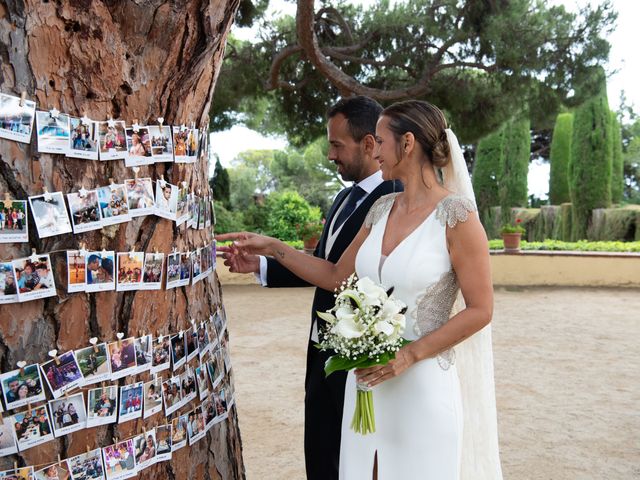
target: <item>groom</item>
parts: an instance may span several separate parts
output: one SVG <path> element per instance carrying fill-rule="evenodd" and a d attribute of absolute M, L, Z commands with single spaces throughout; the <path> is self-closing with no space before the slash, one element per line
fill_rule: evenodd
<path fill-rule="evenodd" d="M 329 145 L 328 159 L 334 162 L 342 179 L 355 184 L 340 191 L 330 209 L 324 229 L 314 255 L 336 263 L 358 232 L 372 204 L 383 195 L 403 189 L 400 184 L 389 181 L 383 181 L 378 162 L 374 158 L 376 122 L 383 108 L 374 100 L 361 95 L 342 99 L 329 110 L 327 129 Z M 325 362 L 332 353 L 319 351 L 314 345 L 318 340 L 318 330 L 323 328 L 325 322 L 317 317 L 316 311 L 325 311 L 334 306 L 334 293 L 317 287 L 312 307 L 310 337 L 307 353 L 307 365 L 305 385 L 305 455 L 307 480 L 337 480 L 346 372 L 336 372 L 326 379 L 324 371 Z M 302 287 L 310 285 L 281 266 L 274 258 L 236 255 L 232 248 L 220 247 L 226 264 L 232 272 L 259 274 L 262 285 L 269 287 Z"/>

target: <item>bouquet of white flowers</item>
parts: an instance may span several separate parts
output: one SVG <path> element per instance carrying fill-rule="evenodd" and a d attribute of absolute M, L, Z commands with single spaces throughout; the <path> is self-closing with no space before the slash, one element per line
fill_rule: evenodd
<path fill-rule="evenodd" d="M 331 350 L 337 352 L 326 361 L 325 370 L 327 376 L 336 371 L 370 367 L 376 365 L 385 365 L 394 358 L 397 351 L 408 342 L 401 336 L 405 328 L 405 314 L 407 307 L 400 301 L 392 296 L 393 288 L 387 291 L 367 277 L 360 279 L 354 273 L 337 289 L 335 306 L 326 312 L 317 312 L 318 316 L 327 322 L 327 327 L 322 331 L 321 341 L 317 346 L 322 350 Z M 375 422 L 372 391 L 364 385 L 358 385 L 356 406 L 351 426 L 354 431 L 364 434 L 375 432 Z"/>

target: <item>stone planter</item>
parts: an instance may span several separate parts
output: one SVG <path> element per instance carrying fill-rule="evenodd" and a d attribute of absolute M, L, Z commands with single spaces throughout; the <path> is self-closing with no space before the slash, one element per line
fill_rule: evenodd
<path fill-rule="evenodd" d="M 504 248 L 505 252 L 519 252 L 522 233 L 501 233 L 504 244 Z"/>

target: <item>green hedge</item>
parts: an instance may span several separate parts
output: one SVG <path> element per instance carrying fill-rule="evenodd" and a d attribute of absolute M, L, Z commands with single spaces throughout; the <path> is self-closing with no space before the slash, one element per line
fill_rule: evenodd
<path fill-rule="evenodd" d="M 499 189 L 500 205 L 503 210 L 502 219 L 505 223 L 510 221 L 509 208 L 514 207 L 526 207 L 528 200 L 527 180 L 531 147 L 530 122 L 528 118 L 509 121 L 505 128 L 503 154 L 503 166 L 499 180 Z"/>
<path fill-rule="evenodd" d="M 571 242 L 567 242 L 555 240 L 547 240 L 543 242 L 533 242 L 521 241 L 521 250 L 534 251 L 573 251 L 596 252 L 640 252 L 640 241 L 628 242 L 605 241 L 593 242 L 585 241 Z M 489 240 L 489 246 L 490 250 L 500 250 L 504 248 L 502 240 Z"/>
<path fill-rule="evenodd" d="M 569 113 L 560 113 L 557 118 L 553 132 L 550 150 L 550 168 L 549 191 L 549 197 L 551 205 L 557 205 L 570 201 L 568 173 L 568 169 L 571 153 L 571 145 L 573 125 L 573 114 Z"/>
<path fill-rule="evenodd" d="M 476 198 L 478 209 L 485 225 L 485 216 L 492 216 L 488 209 L 500 203 L 498 188 L 498 179 L 500 178 L 503 161 L 504 130 L 500 130 L 480 140 L 478 144 L 476 158 L 473 169 L 472 176 L 472 182 Z"/>
<path fill-rule="evenodd" d="M 624 180 L 624 167 L 622 145 L 622 141 L 621 126 L 617 119 L 616 112 L 612 111 L 610 112 L 611 124 L 612 171 L 611 182 L 611 194 L 612 202 L 617 204 L 623 200 Z"/>

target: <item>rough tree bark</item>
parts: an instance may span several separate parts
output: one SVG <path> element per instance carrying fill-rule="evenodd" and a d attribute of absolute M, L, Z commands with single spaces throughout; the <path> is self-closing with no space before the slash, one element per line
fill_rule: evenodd
<path fill-rule="evenodd" d="M 164 117 L 165 125 L 195 122 L 205 128 L 216 79 L 223 58 L 225 42 L 240 0 L 127 1 L 107 0 L 72 0 L 68 1 L 0 0 L 0 92 L 19 95 L 23 90 L 44 110 L 55 107 L 63 112 L 95 119 L 120 118 L 142 124 Z M 66 271 L 64 254 L 51 256 L 58 289 L 58 297 L 0 307 L 0 365 L 2 372 L 14 369 L 17 361 L 42 362 L 51 348 L 62 352 L 86 346 L 91 336 L 112 341 L 119 330 L 130 335 L 173 332 L 186 327 L 189 318 L 206 319 L 222 298 L 216 276 L 194 286 L 170 290 L 136 292 L 66 293 Z M 73 192 L 82 187 L 106 185 L 109 178 L 121 180 L 132 177 L 122 161 L 95 162 L 37 153 L 35 137 L 30 145 L 0 139 L 0 191 L 20 200 L 42 192 L 44 186 L 51 191 Z M 79 235 L 67 234 L 39 240 L 33 221 L 29 222 L 30 244 L 0 244 L 0 259 L 27 257 L 33 248 L 40 252 L 78 248 L 80 239 L 90 248 L 127 251 L 133 246 L 139 251 L 170 251 L 175 245 L 180 251 L 203 245 L 211 237 L 206 231 L 177 229 L 172 222 L 149 215 L 121 225 Z M 140 478 L 221 479 L 244 478 L 237 414 L 233 408 L 227 421 L 214 426 L 207 437 L 194 445 L 174 453 L 172 461 L 158 464 L 142 472 Z M 83 430 L 24 452 L 21 458 L 30 465 L 56 461 L 58 453 L 64 458 L 84 452 L 88 447 L 109 445 L 115 435 L 122 439 L 142 429 L 142 420 L 116 425 Z M 184 180 L 206 192 L 209 162 L 201 158 L 196 165 L 159 164 L 141 169 L 140 176 L 164 177 L 175 184 Z M 11 468 L 17 457 L 0 458 L 0 469 Z M 149 426 L 159 423 L 153 416 L 145 422 Z"/>

